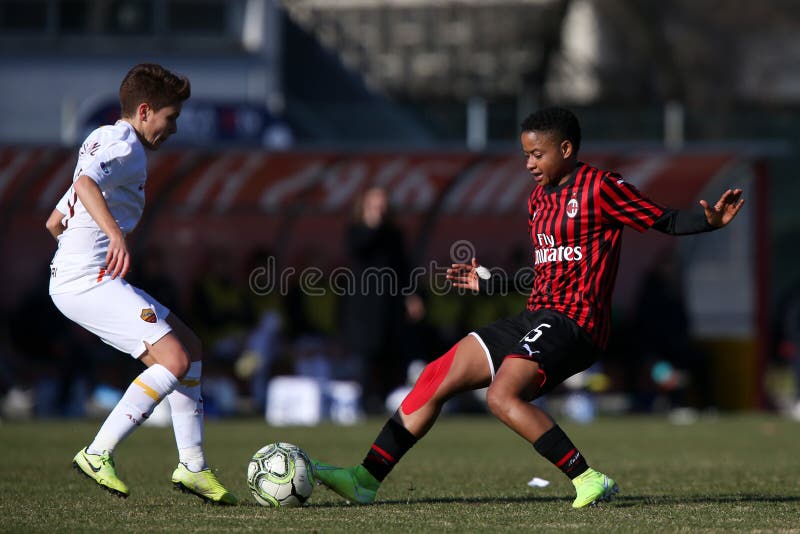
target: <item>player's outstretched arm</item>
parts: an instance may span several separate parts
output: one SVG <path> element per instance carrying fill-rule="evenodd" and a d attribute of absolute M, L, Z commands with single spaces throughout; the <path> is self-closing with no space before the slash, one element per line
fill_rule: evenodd
<path fill-rule="evenodd" d="M 75 192 L 88 212 L 101 229 L 109 238 L 109 244 L 106 259 L 106 272 L 111 275 L 112 279 L 118 276 L 123 278 L 127 275 L 130 265 L 130 257 L 124 235 L 110 211 L 99 187 L 96 182 L 86 175 L 81 175 L 74 183 Z"/>
<path fill-rule="evenodd" d="M 471 264 L 453 264 L 447 270 L 447 279 L 450 280 L 454 287 L 469 289 L 475 291 L 479 291 L 478 274 L 477 270 L 479 266 L 477 262 L 476 258 L 472 258 Z"/>
<path fill-rule="evenodd" d="M 723 227 L 730 223 L 740 210 L 744 203 L 744 199 L 742 195 L 742 189 L 727 189 L 721 196 L 718 202 L 712 206 L 706 200 L 700 200 L 699 203 L 703 207 L 707 221 L 712 226 L 719 228 Z"/>

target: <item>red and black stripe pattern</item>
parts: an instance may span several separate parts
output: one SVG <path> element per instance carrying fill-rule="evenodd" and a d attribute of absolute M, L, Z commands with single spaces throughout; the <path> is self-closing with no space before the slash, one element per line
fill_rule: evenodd
<path fill-rule="evenodd" d="M 529 198 L 529 228 L 534 250 L 534 282 L 527 309 L 553 309 L 569 317 L 586 330 L 599 346 L 605 347 L 608 340 L 610 321 L 610 303 L 619 263 L 622 231 L 625 224 L 639 231 L 647 230 L 664 212 L 664 208 L 646 198 L 632 185 L 623 180 L 621 176 L 580 163 L 572 177 L 561 186 L 536 186 Z"/>

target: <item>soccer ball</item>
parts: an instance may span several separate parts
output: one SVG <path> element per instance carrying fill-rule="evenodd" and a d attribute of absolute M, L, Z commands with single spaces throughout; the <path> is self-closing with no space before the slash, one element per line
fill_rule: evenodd
<path fill-rule="evenodd" d="M 258 504 L 269 507 L 298 507 L 303 505 L 312 494 L 314 483 L 310 459 L 299 447 L 290 443 L 279 442 L 267 445 L 258 450 L 251 459 L 248 466 L 247 475 L 248 485 L 253 496 Z"/>

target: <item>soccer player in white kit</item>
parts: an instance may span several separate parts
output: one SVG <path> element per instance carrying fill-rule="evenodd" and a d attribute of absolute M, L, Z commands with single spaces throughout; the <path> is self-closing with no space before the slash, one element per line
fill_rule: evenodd
<path fill-rule="evenodd" d="M 121 121 L 94 130 L 81 146 L 72 184 L 48 219 L 46 226 L 59 243 L 51 265 L 50 295 L 57 308 L 68 318 L 97 335 L 106 343 L 140 360 L 147 367 L 131 384 L 103 424 L 92 442 L 75 455 L 73 466 L 113 494 L 127 498 L 130 489 L 116 474 L 113 454 L 116 446 L 137 428 L 164 398 L 169 402 L 180 460 L 171 478 L 176 488 L 196 495 L 207 501 L 222 504 L 237 504 L 237 498 L 223 487 L 206 463 L 203 447 L 203 403 L 201 395 L 201 347 L 199 339 L 180 319 L 144 291 L 124 281 L 131 260 L 124 237 L 139 223 L 145 203 L 146 150 L 155 150 L 175 132 L 182 104 L 190 95 L 190 81 L 155 64 L 139 64 L 129 71 L 120 85 Z"/>

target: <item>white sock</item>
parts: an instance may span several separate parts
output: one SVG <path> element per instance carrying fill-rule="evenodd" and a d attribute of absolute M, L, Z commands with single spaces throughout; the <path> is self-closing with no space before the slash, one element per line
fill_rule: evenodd
<path fill-rule="evenodd" d="M 201 394 L 202 361 L 192 362 L 187 373 L 174 390 L 167 397 L 171 409 L 174 433 L 179 454 L 179 461 L 185 465 L 191 471 L 196 472 L 207 468 L 203 447 L 203 427 L 204 419 L 203 402 Z"/>
<path fill-rule="evenodd" d="M 88 450 L 92 454 L 99 454 L 106 450 L 113 453 L 114 448 L 137 428 L 151 414 L 155 407 L 163 398 L 174 390 L 178 383 L 177 378 L 162 365 L 154 364 L 139 375 L 130 385 L 121 399 L 106 419 Z"/>

